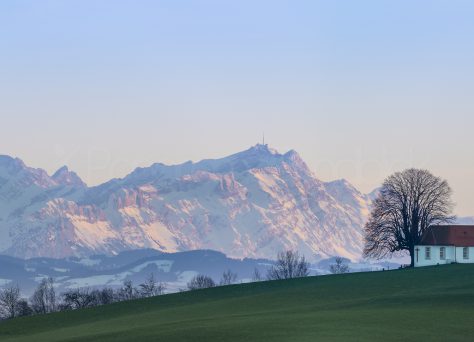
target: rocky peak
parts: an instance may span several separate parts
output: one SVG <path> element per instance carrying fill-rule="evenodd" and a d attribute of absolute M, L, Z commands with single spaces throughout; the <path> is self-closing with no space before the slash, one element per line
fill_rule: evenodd
<path fill-rule="evenodd" d="M 74 172 L 69 170 L 67 166 L 64 166 L 59 169 L 53 174 L 52 179 L 56 182 L 61 185 L 69 185 L 76 186 L 85 187 L 86 185 L 78 175 Z"/>
<path fill-rule="evenodd" d="M 252 152 L 257 154 L 268 155 L 279 155 L 278 151 L 268 146 L 270 145 L 266 144 L 262 144 L 258 143 L 247 150 L 247 152 Z"/>
<path fill-rule="evenodd" d="M 4 155 L 0 157 L 0 177 L 1 177 L 10 182 L 16 187 L 22 188 L 34 185 L 44 188 L 54 187 L 55 183 L 49 176 L 46 171 L 40 168 L 33 168 L 26 166 L 22 160 L 18 158 L 14 158 Z"/>
<path fill-rule="evenodd" d="M 294 166 L 307 172 L 311 172 L 308 167 L 307 165 L 298 153 L 294 150 L 291 150 L 284 154 L 284 157 L 286 161 L 286 162 Z"/>
<path fill-rule="evenodd" d="M 0 155 L 0 168 L 4 169 L 6 172 L 10 173 L 17 172 L 21 170 L 27 168 L 22 160 L 18 158 L 14 158 L 6 155 Z"/>

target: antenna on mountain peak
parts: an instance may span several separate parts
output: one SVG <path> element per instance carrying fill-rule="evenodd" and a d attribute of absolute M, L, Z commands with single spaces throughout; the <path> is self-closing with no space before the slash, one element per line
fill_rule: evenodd
<path fill-rule="evenodd" d="M 263 144 L 262 142 L 263 146 L 265 146 L 265 135 L 263 131 Z"/>

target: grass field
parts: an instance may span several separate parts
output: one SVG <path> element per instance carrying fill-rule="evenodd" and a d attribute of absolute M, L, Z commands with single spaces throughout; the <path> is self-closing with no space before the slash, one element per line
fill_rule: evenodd
<path fill-rule="evenodd" d="M 277 281 L 246 284 L 175 294 L 76 311 L 16 319 L 0 323 L 0 341 L 9 341 L 209 341 L 370 341 L 467 341 L 474 340 L 474 265 L 451 265 L 425 268 L 304 278 L 285 281 Z"/>

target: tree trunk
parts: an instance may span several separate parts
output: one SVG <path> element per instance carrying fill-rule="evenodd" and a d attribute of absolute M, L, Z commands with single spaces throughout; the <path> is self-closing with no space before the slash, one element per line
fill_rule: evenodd
<path fill-rule="evenodd" d="M 414 248 L 413 246 L 412 249 L 411 247 L 409 251 L 410 253 L 411 262 L 410 266 L 413 267 L 414 267 L 414 261 L 415 257 Z"/>

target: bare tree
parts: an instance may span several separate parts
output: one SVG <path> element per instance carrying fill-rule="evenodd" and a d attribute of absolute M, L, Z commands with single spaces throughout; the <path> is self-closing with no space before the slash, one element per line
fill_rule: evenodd
<path fill-rule="evenodd" d="M 258 269 L 259 268 L 255 268 L 252 276 L 252 280 L 255 282 L 258 282 L 263 280 L 263 277 L 261 273 Z"/>
<path fill-rule="evenodd" d="M 43 314 L 56 311 L 56 295 L 54 287 L 54 280 L 50 277 L 42 280 L 38 286 L 30 299 L 31 304 L 33 312 L 37 314 Z"/>
<path fill-rule="evenodd" d="M 125 301 L 134 299 L 138 297 L 138 291 L 133 286 L 133 284 L 131 280 L 125 280 L 123 284 L 122 288 L 119 289 L 117 293 L 117 300 L 120 301 Z"/>
<path fill-rule="evenodd" d="M 212 278 L 209 277 L 204 275 L 198 275 L 194 277 L 193 277 L 190 282 L 188 282 L 187 286 L 189 290 L 193 290 L 200 289 L 215 287 L 216 285 Z"/>
<path fill-rule="evenodd" d="M 451 197 L 452 192 L 446 180 L 433 176 L 428 170 L 410 169 L 389 176 L 384 182 L 378 196 L 373 203 L 373 208 L 365 228 L 365 242 L 364 253 L 365 257 L 382 258 L 396 252 L 408 251 L 411 258 L 411 265 L 414 266 L 414 246 L 420 243 L 421 238 L 429 226 L 444 223 L 452 223 L 456 216 L 452 216 L 453 204 Z"/>
<path fill-rule="evenodd" d="M 278 253 L 277 262 L 270 269 L 267 274 L 267 280 L 285 279 L 303 277 L 309 276 L 309 264 L 310 263 L 306 262 L 304 255 L 300 257 L 298 252 L 292 251 L 287 251 Z"/>
<path fill-rule="evenodd" d="M 0 314 L 5 318 L 13 318 L 17 316 L 18 308 L 20 300 L 20 290 L 18 285 L 11 285 L 0 290 Z"/>
<path fill-rule="evenodd" d="M 224 272 L 220 281 L 220 284 L 221 286 L 234 284 L 237 280 L 238 275 L 235 273 L 233 273 L 230 269 Z"/>
<path fill-rule="evenodd" d="M 106 287 L 100 290 L 97 295 L 98 297 L 98 302 L 102 305 L 110 304 L 114 302 L 114 292 L 112 288 Z"/>
<path fill-rule="evenodd" d="M 78 309 L 87 307 L 94 306 L 94 297 L 91 291 L 87 286 L 83 288 L 79 288 L 70 290 L 62 293 L 63 301 L 64 303 L 62 307 L 64 309 Z"/>
<path fill-rule="evenodd" d="M 151 273 L 144 283 L 143 283 L 139 285 L 140 289 L 139 291 L 141 296 L 144 297 L 151 297 L 161 295 L 164 293 L 165 288 L 165 284 L 160 282 L 160 283 L 157 282 L 155 278 L 153 273 Z"/>
<path fill-rule="evenodd" d="M 110 304 L 114 302 L 114 292 L 112 288 L 105 287 L 101 289 L 95 289 L 90 292 L 89 296 L 91 297 L 91 301 L 89 305 L 90 306 L 98 306 Z"/>
<path fill-rule="evenodd" d="M 19 317 L 28 316 L 33 314 L 33 310 L 32 309 L 29 305 L 27 300 L 25 299 L 20 299 L 18 302 L 17 308 L 17 312 L 16 316 Z"/>
<path fill-rule="evenodd" d="M 91 298 L 89 306 L 92 307 L 98 306 L 102 305 L 101 294 L 101 290 L 97 289 L 92 289 L 89 294 L 90 298 Z"/>
<path fill-rule="evenodd" d="M 341 257 L 336 257 L 335 259 L 335 263 L 331 265 L 330 266 L 330 272 L 334 274 L 341 274 L 348 273 L 349 271 L 349 267 L 348 265 L 344 263 L 344 259 Z"/>

